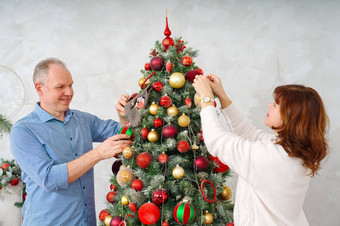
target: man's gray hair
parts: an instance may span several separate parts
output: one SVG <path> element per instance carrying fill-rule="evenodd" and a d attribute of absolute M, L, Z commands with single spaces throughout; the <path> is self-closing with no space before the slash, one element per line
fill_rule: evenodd
<path fill-rule="evenodd" d="M 44 85 L 46 85 L 47 81 L 48 69 L 50 64 L 58 64 L 62 66 L 67 69 L 66 64 L 62 61 L 56 58 L 52 57 L 48 58 L 47 58 L 39 62 L 36 66 L 34 70 L 33 76 L 33 80 L 34 84 L 38 82 L 39 82 Z"/>

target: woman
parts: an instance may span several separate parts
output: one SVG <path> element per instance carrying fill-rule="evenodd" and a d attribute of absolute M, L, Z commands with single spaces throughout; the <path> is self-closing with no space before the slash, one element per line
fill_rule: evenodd
<path fill-rule="evenodd" d="M 324 136 L 328 123 L 328 119 L 321 98 L 314 89 L 298 85 L 278 86 L 274 91 L 275 102 L 268 104 L 269 111 L 265 120 L 265 125 L 271 128 L 275 134 L 269 134 L 257 129 L 243 118 L 232 103 L 223 88 L 220 78 L 214 75 L 205 76 L 196 76 L 193 85 L 196 91 L 202 98 L 201 115 L 203 135 L 208 151 L 230 167 L 239 177 L 237 186 L 234 213 L 235 225 L 256 225 L 260 226 L 293 225 L 299 226 L 308 225 L 305 215 L 302 209 L 305 196 L 312 176 L 317 173 L 321 161 L 327 154 L 327 144 Z M 220 124 L 214 107 L 212 90 L 220 101 L 222 110 L 230 126 L 231 132 L 226 131 Z"/>

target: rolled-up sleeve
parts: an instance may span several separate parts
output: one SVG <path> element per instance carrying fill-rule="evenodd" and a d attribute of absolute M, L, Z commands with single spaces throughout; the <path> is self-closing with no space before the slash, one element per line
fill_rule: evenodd
<path fill-rule="evenodd" d="M 67 163 L 56 164 L 54 160 L 51 159 L 43 145 L 40 143 L 38 138 L 27 128 L 23 125 L 19 124 L 12 128 L 10 135 L 11 150 L 14 157 L 18 163 L 23 173 L 24 174 L 29 175 L 30 178 L 43 189 L 48 192 L 55 191 L 59 189 L 68 189 L 68 180 Z M 23 175 L 23 181 L 25 178 Z"/>

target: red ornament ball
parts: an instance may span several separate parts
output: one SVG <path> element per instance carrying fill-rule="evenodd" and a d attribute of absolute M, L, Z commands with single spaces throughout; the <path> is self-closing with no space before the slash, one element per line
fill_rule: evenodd
<path fill-rule="evenodd" d="M 168 195 L 167 191 L 163 188 L 159 188 L 155 190 L 152 195 L 152 200 L 155 204 L 159 206 L 167 202 L 168 200 Z"/>
<path fill-rule="evenodd" d="M 110 226 L 120 226 L 121 222 L 122 222 L 122 218 L 118 216 L 114 216 L 116 217 L 113 217 L 110 223 Z"/>
<path fill-rule="evenodd" d="M 202 75 L 203 73 L 202 74 L 199 70 L 195 69 L 194 70 L 190 70 L 190 71 L 186 73 L 185 78 L 185 79 L 191 81 L 189 82 L 193 82 L 196 76 L 198 75 Z"/>
<path fill-rule="evenodd" d="M 117 189 L 116 185 L 111 184 L 110 186 L 110 190 L 114 191 L 118 190 Z"/>
<path fill-rule="evenodd" d="M 172 102 L 171 98 L 169 96 L 165 95 L 166 96 L 161 97 L 160 101 L 160 105 L 166 108 L 170 106 L 171 106 Z"/>
<path fill-rule="evenodd" d="M 216 162 L 219 166 L 214 168 L 214 171 L 218 173 L 222 173 L 227 171 L 229 168 L 229 166 L 224 164 L 220 161 L 218 157 L 215 157 L 210 155 L 209 158 L 210 161 Z"/>
<path fill-rule="evenodd" d="M 201 130 L 198 134 L 200 135 L 199 140 L 203 142 L 204 142 L 203 133 Z"/>
<path fill-rule="evenodd" d="M 150 65 L 151 69 L 156 70 L 154 71 L 158 71 L 162 70 L 162 67 L 163 69 L 165 63 L 163 58 L 159 56 L 154 56 L 150 61 Z"/>
<path fill-rule="evenodd" d="M 191 56 L 187 55 L 185 55 L 182 59 L 181 61 L 183 66 L 191 66 L 193 62 L 193 58 Z"/>
<path fill-rule="evenodd" d="M 116 194 L 114 191 L 110 191 L 109 193 L 108 191 L 106 198 L 108 202 L 113 203 L 115 202 L 114 198 Z"/>
<path fill-rule="evenodd" d="M 182 140 L 178 142 L 177 146 L 177 150 L 182 153 L 184 153 L 188 151 L 190 146 L 188 142 L 184 140 Z"/>
<path fill-rule="evenodd" d="M 159 128 L 163 126 L 163 120 L 159 118 L 156 118 L 154 121 L 154 126 L 157 128 Z"/>
<path fill-rule="evenodd" d="M 229 222 L 225 225 L 228 226 L 234 226 L 234 223 L 233 222 Z"/>
<path fill-rule="evenodd" d="M 10 180 L 10 184 L 13 186 L 15 186 L 19 183 L 19 179 L 18 178 L 14 178 L 11 182 Z"/>
<path fill-rule="evenodd" d="M 160 82 L 158 81 L 153 84 L 153 89 L 158 92 L 160 92 L 162 90 L 163 86 L 164 85 Z"/>
<path fill-rule="evenodd" d="M 194 161 L 194 163 L 197 169 L 197 171 L 203 171 L 208 168 L 209 164 L 209 162 L 207 158 L 203 156 L 198 156 Z"/>
<path fill-rule="evenodd" d="M 139 154 L 136 159 L 137 165 L 141 168 L 145 169 L 149 167 L 150 162 L 152 161 L 152 157 L 149 153 L 145 152 L 143 152 Z"/>
<path fill-rule="evenodd" d="M 107 211 L 107 209 L 103 209 L 99 214 L 99 219 L 103 222 L 104 221 L 106 216 L 110 215 Z"/>
<path fill-rule="evenodd" d="M 146 71 L 149 71 L 151 68 L 150 63 L 146 63 L 144 67 Z"/>
<path fill-rule="evenodd" d="M 138 216 L 140 220 L 143 224 L 150 225 L 154 224 L 155 223 L 159 220 L 160 215 L 160 211 L 158 207 L 153 203 L 149 203 L 146 203 L 141 206 L 138 211 Z"/>
<path fill-rule="evenodd" d="M 166 138 L 175 138 L 177 136 L 178 132 L 176 126 L 172 125 L 173 124 L 169 124 L 165 126 L 164 125 L 162 132 L 162 136 Z"/>
<path fill-rule="evenodd" d="M 4 170 L 11 165 L 8 163 L 3 163 L 1 166 L 2 169 Z"/>
<path fill-rule="evenodd" d="M 143 183 L 140 179 L 137 179 L 133 180 L 131 184 L 131 188 L 138 192 L 139 190 L 140 192 L 143 188 Z"/>
<path fill-rule="evenodd" d="M 162 42 L 163 47 L 165 52 L 166 52 L 169 47 L 174 45 L 174 40 L 170 37 L 165 37 Z"/>
<path fill-rule="evenodd" d="M 170 226 L 169 222 L 166 220 L 162 222 L 161 226 Z"/>
<path fill-rule="evenodd" d="M 169 158 L 167 154 L 163 153 L 158 156 L 158 161 L 162 164 L 163 164 L 167 163 Z"/>

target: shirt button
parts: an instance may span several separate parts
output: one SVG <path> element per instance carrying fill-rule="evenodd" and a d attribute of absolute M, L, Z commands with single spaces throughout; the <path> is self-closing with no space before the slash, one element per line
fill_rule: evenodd
<path fill-rule="evenodd" d="M 72 137 L 70 137 L 70 140 L 72 140 Z"/>
<path fill-rule="evenodd" d="M 76 156 L 79 154 L 75 153 L 75 157 Z"/>
<path fill-rule="evenodd" d="M 85 186 L 83 186 L 83 189 L 85 189 Z"/>
<path fill-rule="evenodd" d="M 86 206 L 87 206 L 86 202 L 85 205 Z"/>

